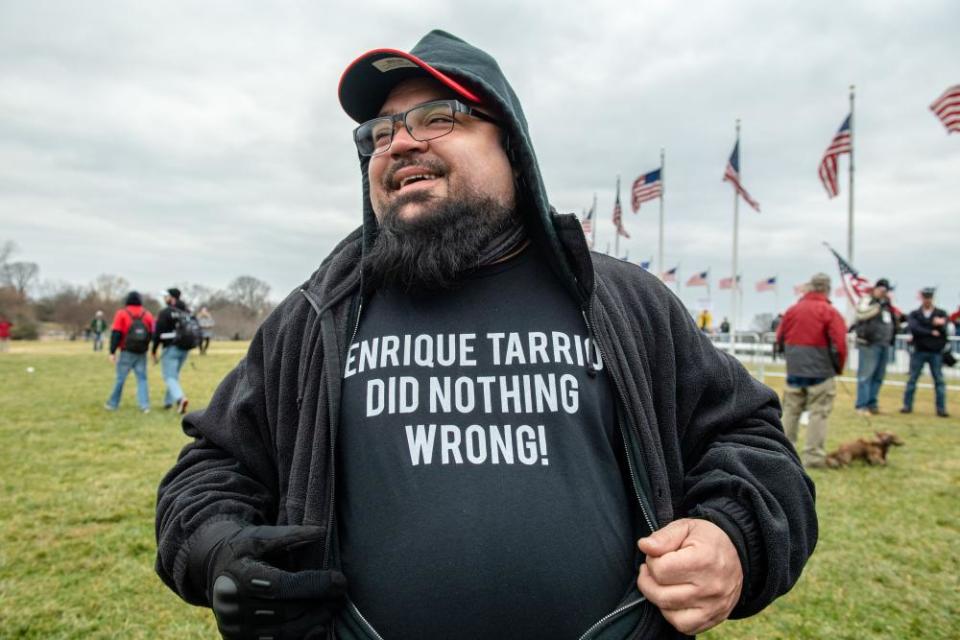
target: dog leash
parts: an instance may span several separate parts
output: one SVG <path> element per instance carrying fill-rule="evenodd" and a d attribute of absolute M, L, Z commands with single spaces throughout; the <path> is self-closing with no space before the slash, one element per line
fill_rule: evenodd
<path fill-rule="evenodd" d="M 838 382 L 840 386 L 850 399 L 856 399 L 852 392 L 848 388 L 846 383 L 839 377 L 841 376 L 836 376 Z M 858 411 L 857 415 L 862 418 L 865 422 L 868 428 L 872 429 L 872 425 L 871 416 L 869 412 L 865 414 L 860 414 Z"/>

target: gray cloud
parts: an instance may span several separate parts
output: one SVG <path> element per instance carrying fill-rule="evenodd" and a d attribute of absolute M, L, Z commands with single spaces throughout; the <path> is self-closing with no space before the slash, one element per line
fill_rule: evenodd
<path fill-rule="evenodd" d="M 744 121 L 741 157 L 745 185 L 764 207 L 759 215 L 741 206 L 741 264 L 746 286 L 745 315 L 774 309 L 774 295 L 752 293 L 753 282 L 778 274 L 781 307 L 792 300 L 791 287 L 817 270 L 836 271 L 821 242 L 846 247 L 846 183 L 840 198 L 828 201 L 815 175 L 820 156 L 847 112 L 847 85 L 857 84 L 857 206 L 856 265 L 868 276 L 886 275 L 899 283 L 904 306 L 914 304 L 912 291 L 930 282 L 941 286 L 941 302 L 952 307 L 960 300 L 960 273 L 954 264 L 960 165 L 960 136 L 948 137 L 926 106 L 957 77 L 959 5 L 946 0 L 911 3 L 615 3 L 420 3 L 415 9 L 386 2 L 354 2 L 346 9 L 313 2 L 270 3 L 194 2 L 7 3 L 0 11 L 0 236 L 17 240 L 22 258 L 40 262 L 43 277 L 85 282 L 104 272 L 120 274 L 145 291 L 188 280 L 218 287 L 243 272 L 266 279 L 278 297 L 304 280 L 338 239 L 359 223 L 359 176 L 350 134 L 353 124 L 339 109 L 335 93 L 340 72 L 357 54 L 377 46 L 408 48 L 429 28 L 443 27 L 494 53 L 523 100 L 548 189 L 558 209 L 579 212 L 598 193 L 601 249 L 612 236 L 610 220 L 616 175 L 622 175 L 624 202 L 633 177 L 656 166 L 661 145 L 667 149 L 667 264 L 680 264 L 684 275 L 710 267 L 715 278 L 730 274 L 732 193 L 720 177 L 733 143 L 735 118 Z M 632 238 L 621 246 L 635 261 L 656 252 L 656 203 L 646 203 L 639 215 L 625 214 Z M 728 298 L 714 292 L 716 312 L 726 314 Z M 682 290 L 686 303 L 694 305 L 703 291 Z"/>

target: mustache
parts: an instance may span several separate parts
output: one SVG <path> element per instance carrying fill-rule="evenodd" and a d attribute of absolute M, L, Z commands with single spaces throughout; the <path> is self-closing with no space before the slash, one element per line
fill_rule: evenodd
<path fill-rule="evenodd" d="M 389 167 L 384 173 L 380 184 L 386 189 L 391 189 L 395 188 L 395 175 L 399 170 L 412 166 L 421 167 L 432 173 L 439 175 L 445 175 L 448 166 L 442 161 L 435 158 L 402 158 Z"/>

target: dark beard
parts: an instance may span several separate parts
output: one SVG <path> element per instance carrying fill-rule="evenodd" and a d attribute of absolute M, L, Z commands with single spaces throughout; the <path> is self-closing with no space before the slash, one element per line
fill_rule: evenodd
<path fill-rule="evenodd" d="M 456 199 L 446 198 L 412 220 L 400 219 L 398 213 L 403 205 L 413 202 L 426 203 L 432 198 L 428 195 L 416 193 L 407 198 L 399 198 L 386 209 L 380 221 L 378 234 L 370 250 L 363 258 L 365 286 L 373 289 L 382 287 L 399 288 L 406 291 L 426 291 L 452 289 L 463 274 L 479 267 L 481 255 L 495 239 L 519 224 L 514 210 L 491 198 L 474 194 Z"/>

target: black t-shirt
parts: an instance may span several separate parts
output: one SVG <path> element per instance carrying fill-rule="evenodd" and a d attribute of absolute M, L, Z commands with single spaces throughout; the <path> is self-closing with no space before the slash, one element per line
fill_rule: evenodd
<path fill-rule="evenodd" d="M 380 290 L 365 301 L 360 323 L 346 360 L 338 454 L 338 525 L 341 563 L 356 607 L 385 639 L 576 638 L 618 604 L 635 578 L 632 509 L 624 481 L 622 440 L 616 417 L 612 388 L 596 349 L 591 346 L 581 312 L 536 251 L 528 248 L 519 258 L 480 270 L 451 292 L 420 296 Z M 587 371 L 592 360 L 598 375 Z"/>

